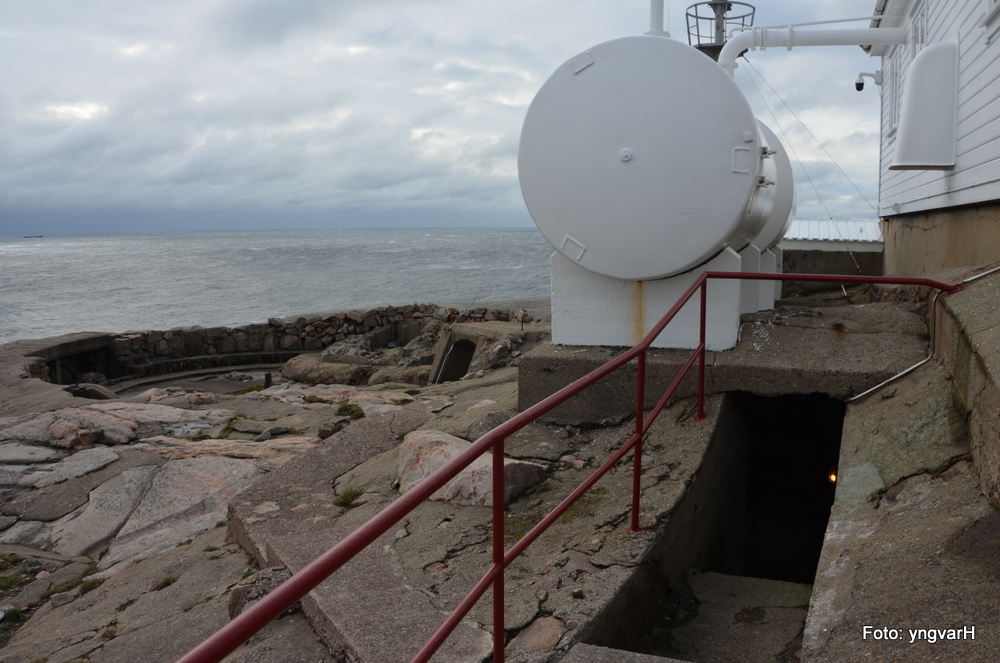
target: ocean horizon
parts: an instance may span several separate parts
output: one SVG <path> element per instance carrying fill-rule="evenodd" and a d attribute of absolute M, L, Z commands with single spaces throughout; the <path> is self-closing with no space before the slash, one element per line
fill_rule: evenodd
<path fill-rule="evenodd" d="M 194 326 L 240 326 L 277 317 L 392 304 L 490 301 L 549 295 L 550 291 L 549 258 L 553 249 L 535 228 L 396 228 L 388 229 L 234 230 L 0 237 L 0 343 L 86 331 L 114 332 Z"/>

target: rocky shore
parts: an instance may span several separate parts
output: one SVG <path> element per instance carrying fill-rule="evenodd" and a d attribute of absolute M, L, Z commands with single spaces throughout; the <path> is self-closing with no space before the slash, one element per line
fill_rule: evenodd
<path fill-rule="evenodd" d="M 275 576 L 266 566 L 258 579 L 256 561 L 227 539 L 231 498 L 304 452 L 330 442 L 348 427 L 372 428 L 394 440 L 454 404 L 451 396 L 426 392 L 429 371 L 443 333 L 466 322 L 495 323 L 501 327 L 479 331 L 484 347 L 475 366 L 482 373 L 512 363 L 525 341 L 542 339 L 548 331 L 522 309 L 417 305 L 306 316 L 230 329 L 185 328 L 112 335 L 109 346 L 119 367 L 149 365 L 163 359 L 272 349 L 311 350 L 266 376 L 259 370 L 183 376 L 149 388 L 111 381 L 95 370 L 73 376 L 94 382 L 63 387 L 36 379 L 54 379 L 47 357 L 22 357 L 24 370 L 34 377 L 19 377 L 57 407 L 0 416 L 0 644 L 0 660 L 13 663 L 76 661 L 172 660 L 221 624 L 218 614 L 237 614 L 242 608 L 231 597 L 260 595 Z M 243 660 L 302 660 L 331 660 L 326 647 L 316 643 L 302 618 L 291 616 L 243 653 Z M 150 634 L 167 626 L 188 632 L 160 645 L 160 658 L 150 648 Z M 280 657 L 253 658 L 275 638 L 282 640 Z M 288 628 L 307 644 L 286 648 Z M 161 600 L 171 593 L 185 595 L 180 603 Z M 150 574 L 151 584 L 135 580 Z M 72 357 L 61 369 L 72 370 Z M 519 333 L 526 322 L 530 335 Z"/>
<path fill-rule="evenodd" d="M 61 385 L 19 376 L 26 360 L 47 362 L 43 341 L 0 346 L 0 443 L 0 661 L 8 663 L 172 662 L 481 435 L 514 415 L 531 370 L 550 376 L 555 365 L 544 322 L 457 322 L 464 307 L 454 306 L 455 321 L 413 317 L 351 335 L 277 367 L 210 370 L 101 386 L 117 392 L 105 399 L 81 398 Z M 857 641 L 855 624 L 896 613 L 923 625 L 929 606 L 962 604 L 979 633 L 968 660 L 991 660 L 996 647 L 995 578 L 980 571 L 996 547 L 995 492 L 976 463 L 984 436 L 953 409 L 954 380 L 941 368 L 926 368 L 862 405 L 847 408 L 834 517 L 815 586 L 693 571 L 703 567 L 737 471 L 727 436 L 744 426 L 738 399 L 725 392 L 813 393 L 817 384 L 810 371 L 856 390 L 918 362 L 926 351 L 926 330 L 917 305 L 803 308 L 745 317 L 737 350 L 709 358 L 708 419 L 696 423 L 690 401 L 672 402 L 649 431 L 642 457 L 642 532 L 629 532 L 632 460 L 628 456 L 506 571 L 508 660 L 524 663 L 634 659 L 591 645 L 645 647 L 642 652 L 719 662 L 738 649 L 747 661 L 797 660 L 801 649 L 813 660 L 857 660 L 879 649 Z M 485 457 L 227 659 L 229 663 L 405 662 L 490 564 L 492 490 Z M 535 422 L 506 439 L 504 467 L 510 474 L 505 531 L 510 547 L 632 434 L 634 422 Z M 481 662 L 490 652 L 490 600 L 486 595 L 447 643 L 442 660 Z M 469 351 L 460 372 L 436 385 L 430 369 L 460 342 Z M 560 349 L 564 372 L 612 349 Z M 305 315 L 293 335 L 320 331 Z M 69 341 L 90 349 L 94 338 L 84 334 Z M 921 650 L 927 661 L 945 649 Z M 927 567 L 928 554 L 944 562 Z"/>

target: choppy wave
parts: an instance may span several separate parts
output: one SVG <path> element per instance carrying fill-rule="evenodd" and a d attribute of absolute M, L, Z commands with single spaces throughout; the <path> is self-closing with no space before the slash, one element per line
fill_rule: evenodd
<path fill-rule="evenodd" d="M 197 325 L 218 326 L 246 324 L 277 316 L 397 303 L 511 299 L 549 294 L 549 245 L 535 229 L 402 230 L 398 229 L 255 231 L 73 236 L 32 239 L 0 237 L 0 342 L 82 331 L 121 331 Z"/>

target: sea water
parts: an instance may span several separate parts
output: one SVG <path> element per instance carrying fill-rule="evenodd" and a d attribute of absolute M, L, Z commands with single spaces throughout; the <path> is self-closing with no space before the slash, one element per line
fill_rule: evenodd
<path fill-rule="evenodd" d="M 237 326 L 283 316 L 391 304 L 469 302 L 549 295 L 549 257 L 553 250 L 536 229 L 491 229 L 348 229 L 204 232 L 0 238 L 0 342 L 86 331 L 164 330 L 182 326 Z"/>

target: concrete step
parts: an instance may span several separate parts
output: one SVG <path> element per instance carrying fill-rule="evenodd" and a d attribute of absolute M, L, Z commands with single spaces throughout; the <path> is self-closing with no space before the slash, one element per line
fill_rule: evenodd
<path fill-rule="evenodd" d="M 371 513 L 385 505 L 374 502 L 351 510 L 335 505 L 334 479 L 368 459 L 397 447 L 399 436 L 429 420 L 430 413 L 416 407 L 404 407 L 390 413 L 376 413 L 366 416 L 309 452 L 303 453 L 240 494 L 230 504 L 230 533 L 263 566 L 286 566 L 294 574 L 370 517 Z M 355 661 L 407 662 L 447 616 L 432 606 L 428 596 L 406 583 L 401 567 L 390 545 L 398 533 L 390 531 L 303 599 L 303 608 L 315 631 L 335 654 L 341 652 Z M 440 650 L 441 661 L 481 661 L 491 649 L 490 634 L 471 625 L 461 624 Z"/>
<path fill-rule="evenodd" d="M 697 617 L 670 630 L 669 654 L 700 663 L 768 663 L 795 658 L 808 607 L 812 589 L 810 585 L 709 572 L 690 576 L 686 581 L 694 597 L 698 602 Z M 656 648 L 643 648 L 656 653 Z"/>
<path fill-rule="evenodd" d="M 663 584 L 658 567 L 643 561 L 665 533 L 668 517 L 677 542 L 664 574 L 677 575 L 690 564 L 691 540 L 707 537 L 713 529 L 691 531 L 692 504 L 728 471 L 723 446 L 715 441 L 717 429 L 732 411 L 722 397 L 711 397 L 707 422 L 693 427 L 681 419 L 689 404 L 674 403 L 650 430 L 649 445 L 661 451 L 649 458 L 643 490 L 643 520 L 661 525 L 631 534 L 627 516 L 632 490 L 631 471 L 612 472 L 568 516 L 558 519 L 530 550 L 507 569 L 505 589 L 505 626 L 514 636 L 508 647 L 536 653 L 561 653 L 558 647 L 588 639 L 613 644 L 638 638 L 655 611 L 655 590 Z M 303 608 L 314 629 L 336 655 L 361 663 L 406 663 L 442 622 L 491 564 L 490 508 L 427 500 L 303 599 Z M 399 437 L 431 419 L 426 406 L 419 401 L 387 412 L 373 411 L 309 451 L 298 455 L 235 497 L 230 503 L 229 532 L 263 567 L 284 566 L 295 573 L 399 497 Z M 449 663 L 481 663 L 491 651 L 492 602 L 489 590 L 433 659 Z M 506 524 L 512 541 L 551 510 L 555 496 L 568 494 L 591 470 L 563 461 L 555 464 L 540 493 L 551 497 L 520 500 L 511 505 Z M 507 450 L 510 457 L 559 458 L 571 450 L 565 429 L 537 424 L 510 437 Z M 580 435 L 572 452 L 596 464 L 632 434 L 625 424 L 593 438 Z M 454 423 L 463 411 L 478 412 L 493 387 L 472 384 L 436 424 Z M 696 475 L 709 478 L 690 500 L 686 488 Z M 352 488 L 362 494 L 345 507 L 343 497 Z M 721 506 L 700 501 L 701 515 Z"/>
<path fill-rule="evenodd" d="M 584 644 L 577 644 L 560 663 L 690 663 L 677 659 L 641 654 L 615 649 Z"/>

